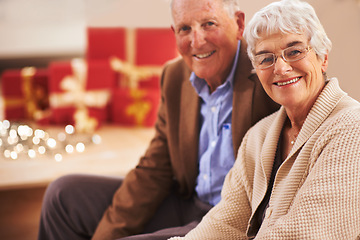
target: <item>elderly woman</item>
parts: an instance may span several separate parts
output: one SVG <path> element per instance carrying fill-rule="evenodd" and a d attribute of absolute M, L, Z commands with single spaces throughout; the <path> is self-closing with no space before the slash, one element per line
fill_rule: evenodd
<path fill-rule="evenodd" d="M 241 144 L 235 165 L 227 176 L 223 189 L 221 202 L 210 211 L 196 228 L 186 235 L 184 239 L 327 239 L 355 239 L 360 237 L 360 104 L 342 91 L 336 78 L 326 79 L 326 72 L 331 44 L 313 8 L 307 3 L 296 0 L 285 0 L 271 4 L 255 14 L 245 30 L 245 37 L 248 43 L 248 53 L 258 76 L 268 95 L 282 106 L 280 110 L 262 120 L 249 131 Z"/>

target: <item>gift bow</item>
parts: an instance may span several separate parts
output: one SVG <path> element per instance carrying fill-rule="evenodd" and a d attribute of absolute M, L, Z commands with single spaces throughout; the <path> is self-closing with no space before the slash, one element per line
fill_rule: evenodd
<path fill-rule="evenodd" d="M 108 102 L 110 98 L 110 93 L 106 90 L 86 90 L 87 70 L 87 66 L 86 62 L 82 59 L 73 59 L 71 62 L 72 69 L 73 71 L 73 75 L 69 75 L 64 77 L 60 84 L 60 88 L 65 91 L 62 93 L 54 93 L 50 95 L 50 102 L 53 107 L 62 107 L 71 106 L 75 105 L 77 108 L 92 107 L 104 107 Z"/>
<path fill-rule="evenodd" d="M 146 80 L 150 77 L 155 76 L 159 76 L 161 75 L 162 67 L 152 66 L 135 66 L 135 65 L 128 62 L 123 61 L 116 57 L 112 57 L 111 59 L 110 57 L 110 64 L 112 69 L 117 72 L 124 74 L 126 78 L 125 77 L 126 81 L 125 87 L 128 87 L 133 89 L 138 88 L 139 82 L 142 81 Z"/>
<path fill-rule="evenodd" d="M 126 110 L 126 114 L 129 116 L 134 116 L 136 124 L 139 126 L 143 125 L 145 119 L 152 107 L 151 102 L 144 100 L 143 99 L 143 98 L 146 94 L 145 90 L 135 89 L 131 89 L 130 92 L 130 96 L 135 100 L 133 104 L 127 106 Z"/>
<path fill-rule="evenodd" d="M 76 111 L 74 117 L 77 130 L 81 132 L 91 132 L 97 127 L 98 123 L 95 118 L 90 118 L 88 112 L 87 107 L 94 107 L 98 108 L 105 107 L 109 101 L 110 97 L 110 92 L 106 90 L 86 90 L 87 70 L 87 65 L 84 59 L 73 59 L 71 62 L 72 69 L 73 71 L 73 75 L 69 75 L 64 77 L 60 84 L 60 88 L 65 91 L 62 93 L 54 93 L 50 95 L 50 100 L 51 106 L 56 107 L 76 106 Z"/>
<path fill-rule="evenodd" d="M 21 80 L 21 88 L 23 93 L 23 97 L 4 97 L 4 105 L 8 108 L 24 106 L 25 110 L 25 115 L 27 119 L 37 120 L 44 116 L 45 110 L 44 112 L 38 104 L 42 102 L 46 102 L 47 97 L 43 89 L 38 88 L 34 86 L 33 80 L 37 70 L 35 67 L 25 67 L 20 70 Z"/>

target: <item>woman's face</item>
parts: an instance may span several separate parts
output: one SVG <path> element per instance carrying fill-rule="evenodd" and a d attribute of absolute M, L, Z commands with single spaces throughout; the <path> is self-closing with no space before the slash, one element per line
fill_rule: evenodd
<path fill-rule="evenodd" d="M 308 39 L 305 34 L 287 34 L 279 33 L 264 37 L 257 42 L 255 46 L 255 55 L 262 53 L 274 53 L 277 57 L 277 59 L 273 66 L 266 69 L 256 69 L 256 72 L 267 94 L 276 102 L 282 105 L 287 109 L 308 111 L 312 106 L 325 85 L 325 82 L 322 73 L 326 71 L 328 62 L 327 60 L 328 56 L 326 55 L 324 60 L 320 60 L 312 48 L 303 59 L 292 62 L 286 62 L 280 56 L 283 50 L 291 46 L 301 46 L 308 47 Z"/>

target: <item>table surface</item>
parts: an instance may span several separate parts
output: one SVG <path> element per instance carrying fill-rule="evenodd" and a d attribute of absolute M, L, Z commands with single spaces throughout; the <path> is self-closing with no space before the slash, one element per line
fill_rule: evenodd
<path fill-rule="evenodd" d="M 95 132 L 100 136 L 102 140 L 100 144 L 92 144 L 86 145 L 86 150 L 81 153 L 64 154 L 62 159 L 59 163 L 51 156 L 34 159 L 21 159 L 13 160 L 0 156 L 0 190 L 22 188 L 36 186 L 46 185 L 55 179 L 64 175 L 73 173 L 98 174 L 112 176 L 125 176 L 128 171 L 135 167 L 140 158 L 144 153 L 151 139 L 154 135 L 154 128 L 139 128 L 135 127 L 131 128 L 109 125 L 105 125 Z M 46 129 L 50 134 L 61 131 L 59 127 L 50 127 Z"/>

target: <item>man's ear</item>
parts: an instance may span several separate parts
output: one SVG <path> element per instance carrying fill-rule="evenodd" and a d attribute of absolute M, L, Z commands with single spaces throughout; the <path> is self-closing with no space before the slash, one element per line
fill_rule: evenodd
<path fill-rule="evenodd" d="M 171 29 L 175 34 L 175 30 L 173 25 L 171 25 Z"/>
<path fill-rule="evenodd" d="M 237 35 L 238 40 L 242 39 L 243 34 L 245 26 L 245 16 L 244 12 L 240 11 L 238 11 L 235 13 L 235 17 L 238 25 L 238 37 Z"/>

